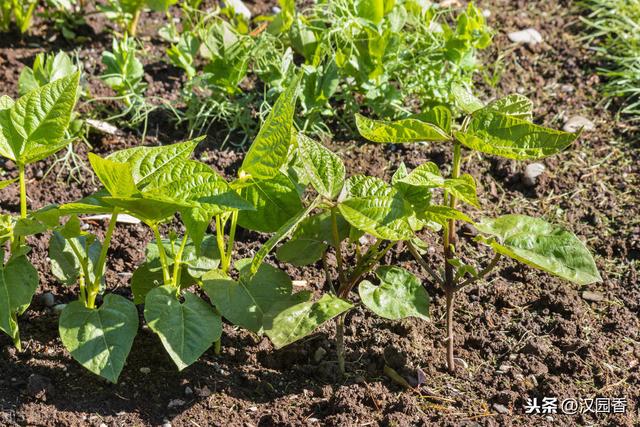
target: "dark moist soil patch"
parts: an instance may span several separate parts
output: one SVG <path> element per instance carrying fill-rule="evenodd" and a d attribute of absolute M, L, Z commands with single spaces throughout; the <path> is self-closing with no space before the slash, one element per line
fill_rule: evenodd
<path fill-rule="evenodd" d="M 276 352 L 269 342 L 226 324 L 220 357 L 208 351 L 200 361 L 179 373 L 152 332 L 142 326 L 118 385 L 110 385 L 81 368 L 62 347 L 57 334 L 57 316 L 40 302 L 41 293 L 52 292 L 57 304 L 74 300 L 76 289 L 63 287 L 52 278 L 47 260 L 47 236 L 32 239 L 32 259 L 41 273 L 41 286 L 31 307 L 20 320 L 25 351 L 17 354 L 4 334 L 0 339 L 0 425 L 64 426 L 105 425 L 160 425 L 168 421 L 174 426 L 237 425 L 469 425 L 600 425 L 631 426 L 640 424 L 636 406 L 640 396 L 640 286 L 637 279 L 640 248 L 640 210 L 638 206 L 638 138 L 634 128 L 615 122 L 613 114 L 599 107 L 598 82 L 592 55 L 577 39 L 579 22 L 573 2 L 491 0 L 479 4 L 491 13 L 489 22 L 497 30 L 494 47 L 484 55 L 487 76 L 500 71 L 503 78 L 496 88 L 477 80 L 489 98 L 519 91 L 534 100 L 536 119 L 547 125 L 560 127 L 565 119 L 578 113 L 595 121 L 596 127 L 565 153 L 543 161 L 547 170 L 533 189 L 520 183 L 524 164 L 467 154 L 465 167 L 478 181 L 481 200 L 489 214 L 520 213 L 543 215 L 572 229 L 593 248 L 605 282 L 582 289 L 508 261 L 485 283 L 468 288 L 458 299 L 455 330 L 456 354 L 465 366 L 454 375 L 447 373 L 443 353 L 443 294 L 431 287 L 432 321 L 388 322 L 357 308 L 347 316 L 348 379 L 338 380 L 332 324 L 307 339 Z M 436 145 L 379 146 L 348 141 L 331 143 L 331 148 L 343 155 L 350 173 L 365 173 L 388 178 L 402 160 L 411 168 L 429 159 L 447 168 L 448 152 Z M 5 37 L 0 44 L 0 92 L 16 96 L 18 71 L 40 51 L 75 48 L 62 40 L 50 41 L 50 30 L 39 27 L 29 39 Z M 141 249 L 153 236 L 141 226 L 119 225 L 110 251 L 108 280 L 110 291 L 129 296 L 128 279 L 143 255 Z M 587 398 L 624 396 L 630 402 L 626 415 L 523 415 L 527 397 Z M 96 186 L 87 172 L 81 184 L 54 179 L 61 166 L 57 165 L 46 179 L 40 178 L 53 162 L 47 161 L 28 168 L 31 207 L 37 208 L 53 202 L 70 201 L 93 191 Z M 163 46 L 152 34 L 159 24 L 159 16 L 145 13 L 141 34 L 150 38 L 145 58 L 151 95 L 175 99 L 181 73 L 161 61 Z M 78 47 L 89 74 L 96 75 L 100 69 L 100 52 L 110 45 L 105 23 L 93 16 L 86 30 L 90 40 Z M 211 140 L 197 154 L 226 176 L 234 176 L 243 153 L 218 149 Z M 140 139 L 129 131 L 120 137 L 90 136 L 95 151 L 102 154 L 137 144 Z M 530 27 L 538 28 L 546 42 L 535 47 L 513 46 L 505 33 Z M 319 292 L 324 284 L 321 269 L 283 267 L 294 279 L 307 281 L 309 289 Z M 178 141 L 186 136 L 158 118 L 147 143 Z M 413 383 L 422 369 L 426 382 L 415 390 L 405 391 L 382 373 L 385 362 Z M 239 234 L 237 257 L 251 256 L 267 237 L 244 231 Z M 427 280 L 407 255 L 394 251 L 384 260 L 409 269 Z M 17 190 L 11 187 L 0 194 L 0 207 L 5 211 L 17 211 Z M 460 229 L 461 240 L 471 255 L 489 256 L 472 242 L 473 228 Z M 89 80 L 92 94 L 109 94 L 97 78 Z M 583 291 L 596 292 L 602 299 L 595 302 L 583 298 Z M 104 223 L 90 223 L 90 230 L 102 236 Z M 257 10 L 268 12 L 271 3 L 248 4 Z M 9 177 L 16 175 L 15 166 L 8 162 L 3 165 Z M 431 254 L 432 262 L 443 262 L 436 250 Z M 86 160 L 86 149 L 80 145 L 77 152 Z M 436 245 L 436 237 L 425 235 L 426 240 Z"/>

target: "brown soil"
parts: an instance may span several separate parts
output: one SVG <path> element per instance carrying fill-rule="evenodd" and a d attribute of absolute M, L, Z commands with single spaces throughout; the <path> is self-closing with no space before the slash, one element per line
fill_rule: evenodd
<path fill-rule="evenodd" d="M 293 346 L 275 352 L 269 341 L 225 324 L 220 357 L 208 351 L 199 362 L 179 373 L 154 334 L 142 326 L 118 385 L 109 384 L 84 370 L 65 351 L 58 336 L 56 315 L 39 301 L 41 293 L 52 292 L 58 304 L 74 300 L 77 291 L 55 282 L 47 261 L 47 236 L 32 239 L 32 260 L 41 273 L 41 285 L 31 307 L 19 321 L 26 351 L 17 353 L 6 336 L 0 336 L 0 425 L 66 426 L 87 425 L 161 425 L 168 421 L 174 426 L 235 425 L 465 425 L 564 425 L 640 426 L 637 405 L 640 399 L 640 287 L 638 279 L 640 248 L 640 210 L 638 206 L 638 139 L 635 131 L 598 106 L 596 63 L 576 36 L 579 23 L 573 2 L 565 1 L 484 0 L 478 3 L 492 13 L 489 22 L 497 30 L 494 47 L 485 55 L 486 77 L 497 71 L 503 75 L 496 88 L 478 79 L 488 98 L 517 91 L 533 98 L 539 122 L 557 127 L 575 113 L 593 119 L 597 130 L 585 133 L 569 151 L 544 161 L 547 169 L 534 189 L 522 185 L 520 177 L 525 165 L 468 154 L 464 168 L 478 180 L 480 196 L 488 215 L 518 212 L 542 216 L 569 227 L 593 248 L 604 282 L 583 289 L 506 260 L 488 282 L 474 285 L 459 295 L 455 317 L 456 355 L 465 361 L 454 375 L 447 372 L 444 357 L 444 299 L 406 253 L 393 252 L 385 260 L 412 270 L 425 280 L 432 298 L 432 322 L 413 320 L 394 322 L 378 319 L 361 308 L 351 311 L 346 320 L 348 377 L 341 381 L 336 374 L 333 324 Z M 343 156 L 351 173 L 367 173 L 388 178 L 402 160 L 412 167 L 430 159 L 446 168 L 450 158 L 445 148 L 434 145 L 384 146 L 349 141 L 331 143 L 331 147 Z M 51 40 L 50 30 L 38 25 L 33 36 L 22 40 L 5 34 L 0 42 L 0 92 L 16 96 L 18 71 L 40 51 L 74 48 L 63 40 Z M 143 255 L 141 250 L 152 234 L 142 226 L 118 225 L 111 249 L 107 281 L 111 292 L 130 295 L 126 283 Z M 626 414 L 525 415 L 523 405 L 529 397 L 584 398 L 625 397 L 629 403 Z M 51 160 L 28 168 L 31 208 L 73 200 L 96 189 L 88 172 L 81 183 L 55 179 L 60 164 L 45 178 L 38 178 L 51 164 Z M 151 40 L 145 59 L 151 95 L 172 99 L 179 85 L 180 73 L 161 61 L 163 45 L 152 36 L 160 18 L 147 14 L 142 21 L 142 34 Z M 111 43 L 103 21 L 92 15 L 85 30 L 89 40 L 77 47 L 90 75 L 99 74 L 100 52 Z M 197 154 L 225 175 L 234 176 L 243 153 L 218 149 L 211 140 Z M 91 134 L 90 142 L 97 153 L 106 153 L 140 143 L 135 131 L 120 137 Z M 532 48 L 511 45 L 504 33 L 530 27 L 538 28 L 546 42 Z M 186 136 L 157 117 L 147 143 L 176 141 Z M 324 282 L 318 269 L 283 267 L 297 280 L 307 280 L 311 290 L 320 291 Z M 421 369 L 426 378 L 421 386 L 406 391 L 383 374 L 385 362 L 414 384 Z M 241 231 L 237 249 L 238 257 L 251 255 L 265 237 Z M 488 259 L 486 252 L 472 241 L 473 229 L 464 227 L 459 234 L 469 255 Z M 10 187 L 0 194 L 0 208 L 14 213 L 18 207 L 18 190 Z M 93 95 L 109 93 L 94 77 L 88 81 Z M 602 294 L 599 303 L 582 298 L 585 289 Z M 16 175 L 14 164 L 4 162 L 7 177 Z M 104 224 L 94 223 L 90 230 L 101 235 Z M 314 362 L 314 355 L 323 349 L 327 353 L 320 362 Z M 265 13 L 268 3 L 248 4 Z M 442 263 L 441 254 L 433 252 L 431 261 Z M 437 236 L 424 235 L 437 248 Z M 85 158 L 86 148 L 79 144 L 78 153 Z"/>

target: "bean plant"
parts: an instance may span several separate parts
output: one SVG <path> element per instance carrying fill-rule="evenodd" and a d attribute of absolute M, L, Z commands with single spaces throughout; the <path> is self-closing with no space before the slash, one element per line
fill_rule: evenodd
<path fill-rule="evenodd" d="M 133 37 L 137 36 L 137 30 L 138 24 L 142 11 L 147 7 L 157 12 L 167 12 L 171 5 L 175 4 L 178 0 L 109 0 L 104 4 L 99 4 L 98 9 L 105 14 L 107 18 L 113 21 L 118 25 L 124 28 L 126 35 Z"/>
<path fill-rule="evenodd" d="M 463 87 L 454 86 L 452 91 L 459 106 L 467 114 L 457 127 L 448 108 L 439 106 L 418 115 L 397 121 L 379 121 L 360 116 L 356 118 L 359 131 L 364 138 L 377 143 L 411 143 L 425 141 L 450 144 L 454 154 L 448 178 L 444 178 L 436 164 L 429 162 L 420 165 L 410 172 L 401 167 L 394 176 L 394 180 L 401 185 L 419 220 L 435 223 L 441 230 L 444 263 L 440 269 L 433 267 L 419 252 L 420 241 L 413 238 L 407 241 L 407 246 L 418 263 L 431 277 L 432 283 L 444 289 L 446 304 L 447 342 L 447 364 L 450 371 L 455 370 L 453 326 L 454 307 L 457 293 L 487 276 L 499 263 L 501 257 L 508 257 L 580 285 L 602 281 L 592 256 L 582 241 L 569 231 L 539 218 L 512 214 L 491 218 L 482 216 L 477 222 L 464 212 L 463 206 L 472 206 L 481 210 L 476 194 L 476 186 L 473 176 L 463 173 L 463 147 L 474 152 L 516 160 L 536 160 L 559 153 L 573 143 L 579 135 L 546 128 L 532 123 L 532 103 L 524 96 L 515 94 L 484 104 Z M 464 254 L 457 238 L 457 222 L 465 222 L 474 226 L 480 234 L 474 240 L 487 246 L 494 252 L 494 256 L 481 269 L 463 262 Z M 444 192 L 441 204 L 432 204 L 431 192 L 435 188 Z"/>
<path fill-rule="evenodd" d="M 13 21 L 16 25 L 21 34 L 26 33 L 30 27 L 36 6 L 37 6 L 37 0 L 0 0 L 0 32 L 8 32 Z"/>
<path fill-rule="evenodd" d="M 19 185 L 19 217 L 3 215 L 0 241 L 2 245 L 0 292 L 0 330 L 11 336 L 16 347 L 21 349 L 21 343 L 17 319 L 28 307 L 38 285 L 38 274 L 26 255 L 31 251 L 25 240 L 25 236 L 46 230 L 47 225 L 43 225 L 42 220 L 50 224 L 50 219 L 45 216 L 34 217 L 29 214 L 28 203 L 27 182 L 25 174 L 26 166 L 46 158 L 69 144 L 65 136 L 76 101 L 80 74 L 77 72 L 34 89 L 15 101 L 6 95 L 0 96 L 0 155 L 14 162 L 18 170 L 18 178 L 1 182 L 0 187 L 4 188 L 17 181 Z M 8 258 L 5 262 L 4 243 L 9 241 L 10 253 Z"/>

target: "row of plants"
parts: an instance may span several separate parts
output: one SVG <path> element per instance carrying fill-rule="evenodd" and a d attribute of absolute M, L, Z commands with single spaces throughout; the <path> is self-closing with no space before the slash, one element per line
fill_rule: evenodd
<path fill-rule="evenodd" d="M 228 2 L 227 6 L 211 8 L 199 0 L 110 0 L 95 6 L 114 26 L 112 47 L 101 55 L 104 71 L 100 79 L 116 93 L 114 99 L 124 108 L 116 110 L 106 118 L 137 129 L 141 127 L 144 137 L 149 113 L 157 107 L 167 110 L 178 126 L 185 126 L 191 136 L 205 133 L 215 124 L 227 141 L 240 145 L 252 139 L 277 98 L 285 90 L 285 78 L 293 72 L 301 75 L 300 113 L 296 117 L 298 127 L 311 134 L 330 134 L 339 129 L 355 135 L 353 117 L 363 106 L 379 117 L 403 118 L 420 108 L 446 104 L 457 116 L 457 109 L 450 94 L 452 85 L 470 86 L 473 74 L 481 68 L 475 54 L 490 45 L 492 33 L 480 11 L 472 4 L 460 12 L 413 0 L 321 0 L 296 8 L 294 1 L 280 0 L 280 11 L 274 15 L 249 18 L 233 8 L 239 2 Z M 143 63 L 144 42 L 136 38 L 139 19 L 144 10 L 167 13 L 167 22 L 157 34 L 167 45 L 164 60 L 181 70 L 184 76 L 178 103 L 147 97 Z M 35 1 L 30 3 L 30 13 L 39 10 L 45 19 L 56 24 L 63 35 L 73 39 L 85 13 L 94 9 L 78 0 L 49 0 L 46 4 L 34 9 Z M 16 23 L 25 2 L 18 2 L 21 6 L 11 6 L 5 17 L 14 16 Z M 86 89 L 83 98 L 94 103 L 105 99 L 94 100 Z M 2 0 L 3 4 L 13 5 L 12 0 Z M 21 30 L 27 25 L 18 23 Z"/>
<path fill-rule="evenodd" d="M 585 27 L 583 37 L 589 44 L 591 49 L 595 51 L 601 63 L 598 71 L 605 79 L 602 89 L 605 96 L 607 105 L 614 102 L 617 109 L 628 119 L 635 120 L 640 116 L 640 36 L 637 29 L 640 24 L 640 0 L 584 0 L 579 3 L 586 15 L 581 19 Z"/>
<path fill-rule="evenodd" d="M 2 214 L 3 265 L 0 269 L 0 329 L 11 336 L 17 348 L 21 347 L 18 318 L 28 307 L 39 283 L 39 274 L 29 260 L 28 236 L 52 231 L 48 251 L 54 276 L 64 285 L 76 288 L 78 299 L 66 305 L 59 318 L 60 339 L 73 358 L 86 369 L 116 383 L 139 329 L 138 305 L 143 306 L 144 321 L 158 337 L 179 370 L 191 365 L 213 346 L 219 351 L 223 319 L 258 335 L 266 335 L 277 349 L 302 339 L 327 322 L 335 320 L 337 357 L 341 371 L 345 372 L 344 316 L 358 304 L 386 319 L 429 318 L 429 292 L 441 286 L 446 296 L 447 326 L 447 361 L 450 370 L 455 370 L 452 323 L 457 292 L 485 277 L 507 257 L 581 285 L 601 280 L 593 258 L 583 243 L 569 231 L 539 218 L 517 215 L 472 218 L 465 210 L 469 205 L 481 212 L 474 177 L 464 173 L 464 150 L 517 160 L 538 159 L 561 152 L 579 136 L 532 124 L 532 103 L 517 93 L 486 104 L 459 85 L 450 93 L 463 116 L 457 121 L 450 109 L 441 104 L 403 120 L 378 121 L 359 114 L 354 117 L 361 136 L 377 144 L 426 142 L 450 145 L 454 161 L 444 172 L 434 163 L 426 162 L 410 170 L 402 163 L 388 182 L 376 177 L 350 174 L 340 157 L 295 127 L 297 100 L 303 91 L 301 73 L 291 75 L 243 160 L 236 179 L 226 180 L 206 164 L 191 157 L 200 139 L 162 146 L 142 146 L 121 150 L 104 157 L 89 153 L 90 166 L 103 186 L 97 192 L 75 202 L 29 210 L 25 166 L 49 157 L 68 145 L 68 133 L 78 95 L 80 75 L 76 72 L 34 89 L 15 101 L 7 96 L 0 97 L 0 155 L 16 163 L 19 177 L 2 182 L 0 186 L 20 185 L 20 215 Z M 110 292 L 105 276 L 106 261 L 119 214 L 133 215 L 153 231 L 156 240 L 147 246 L 144 260 L 129 281 L 133 300 Z M 282 263 L 319 268 L 326 273 L 326 283 L 311 286 L 294 294 L 291 276 L 266 261 L 273 255 Z M 490 259 L 470 263 L 456 232 L 458 222 L 470 223 L 480 232 L 475 240 L 495 253 Z M 270 235 L 251 258 L 236 259 L 234 249 L 238 227 Z M 410 252 L 429 279 L 423 281 L 403 267 L 383 264 L 391 250 Z M 81 227 L 83 214 L 108 214 L 111 218 L 103 240 Z M 424 258 L 425 234 L 438 235 L 445 262 L 437 267 Z M 333 254 L 335 265 L 329 265 L 328 252 Z"/>

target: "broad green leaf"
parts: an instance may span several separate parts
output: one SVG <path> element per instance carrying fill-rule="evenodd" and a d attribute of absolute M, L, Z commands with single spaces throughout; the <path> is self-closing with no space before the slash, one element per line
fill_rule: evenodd
<path fill-rule="evenodd" d="M 574 134 L 555 130 L 536 125 L 531 122 L 497 112 L 488 107 L 474 113 L 466 133 L 455 132 L 456 139 L 470 149 L 507 158 L 519 160 L 540 159 L 557 153 L 563 150 L 576 140 L 580 133 Z"/>
<path fill-rule="evenodd" d="M 276 350 L 305 337 L 327 321 L 347 311 L 353 307 L 350 303 L 335 296 L 326 293 L 321 299 L 315 302 L 311 301 L 303 302 L 290 307 L 273 315 L 268 315 L 268 322 L 265 323 L 265 333 L 272 341 Z"/>
<path fill-rule="evenodd" d="M 532 121 L 533 102 L 521 94 L 512 94 L 496 100 L 487 105 L 487 109 L 495 110 L 500 113 L 516 117 L 523 120 Z"/>
<path fill-rule="evenodd" d="M 463 111 L 468 114 L 471 114 L 478 110 L 482 109 L 485 105 L 478 98 L 474 96 L 470 90 L 463 86 L 458 84 L 454 84 L 451 89 L 456 105 Z"/>
<path fill-rule="evenodd" d="M 296 75 L 292 80 L 289 85 L 279 97 L 272 110 L 267 117 L 245 157 L 240 170 L 240 175 L 248 175 L 255 179 L 262 180 L 271 178 L 277 175 L 282 165 L 286 163 L 290 146 L 292 142 L 293 120 L 296 104 L 300 75 Z"/>
<path fill-rule="evenodd" d="M 293 234 L 291 239 L 280 246 L 276 253 L 277 257 L 280 261 L 290 263 L 296 266 L 302 266 L 312 264 L 321 259 L 330 244 L 335 247 L 337 244 L 333 238 L 332 222 L 330 213 L 326 211 L 309 217 L 302 221 Z M 339 241 L 346 239 L 349 235 L 350 226 L 339 213 L 336 217 Z"/>
<path fill-rule="evenodd" d="M 479 201 L 477 195 L 476 183 L 473 177 L 468 174 L 463 174 L 461 177 L 446 179 L 444 183 L 444 188 L 458 199 L 475 207 L 479 207 Z"/>
<path fill-rule="evenodd" d="M 462 212 L 456 209 L 447 206 L 437 205 L 430 205 L 423 210 L 419 215 L 419 218 L 423 220 L 433 222 L 439 224 L 444 227 L 450 219 L 460 220 L 469 223 L 473 224 L 472 219 Z"/>
<path fill-rule="evenodd" d="M 207 272 L 218 267 L 220 262 L 220 255 L 215 236 L 211 235 L 207 235 L 197 248 L 192 240 L 188 238 L 182 254 L 181 263 L 188 274 L 195 279 L 202 277 Z M 167 257 L 169 265 L 173 265 L 178 250 L 182 242 L 181 236 L 172 242 L 170 239 L 162 239 L 163 248 Z M 159 261 L 159 252 L 157 244 L 154 240 L 148 244 L 146 250 L 146 261 L 150 263 Z"/>
<path fill-rule="evenodd" d="M 382 143 L 406 143 L 428 141 L 446 141 L 450 139 L 445 131 L 434 125 L 418 120 L 409 118 L 391 122 L 387 121 L 375 120 L 367 118 L 359 114 L 356 114 L 356 125 L 361 136 L 373 142 Z"/>
<path fill-rule="evenodd" d="M 10 108 L 0 109 L 0 155 L 15 161 L 20 164 L 29 164 L 49 156 L 69 143 L 63 138 L 70 121 L 71 114 L 76 102 L 76 94 L 79 81 L 79 72 L 55 81 L 39 88 L 18 99 Z M 11 104 L 5 99 L 3 103 L 5 107 Z"/>
<path fill-rule="evenodd" d="M 130 197 L 139 192 L 138 191 L 132 177 L 132 169 L 130 164 L 117 162 L 102 158 L 90 152 L 88 156 L 91 165 L 98 178 L 111 195 L 117 197 Z"/>
<path fill-rule="evenodd" d="M 105 189 L 101 189 L 95 193 L 79 200 L 75 202 L 67 203 L 58 207 L 57 210 L 61 216 L 79 214 L 98 214 L 111 213 L 114 207 L 106 202 L 102 199 L 110 194 Z"/>
<path fill-rule="evenodd" d="M 164 185 L 175 180 L 175 174 L 183 172 L 180 168 L 181 164 L 187 162 L 197 144 L 205 138 L 203 137 L 188 141 L 165 146 L 151 147 L 135 147 L 128 149 L 118 151 L 108 156 L 109 160 L 122 163 L 127 163 L 131 165 L 134 182 L 141 191 L 148 186 L 152 188 Z"/>
<path fill-rule="evenodd" d="M 382 266 L 375 271 L 381 283 L 377 286 L 366 280 L 361 282 L 359 286 L 359 294 L 363 304 L 375 313 L 386 319 L 397 320 L 409 317 L 416 317 L 429 320 L 429 296 L 419 279 L 411 273 L 403 268 L 392 266 Z"/>
<path fill-rule="evenodd" d="M 411 239 L 413 232 L 408 219 L 412 214 L 412 208 L 399 191 L 376 178 L 370 177 L 355 176 L 348 180 L 347 185 L 349 196 L 338 205 L 341 214 L 352 226 L 381 239 L 393 241 Z"/>
<path fill-rule="evenodd" d="M 72 357 L 88 370 L 112 382 L 116 383 L 130 351 L 138 329 L 138 313 L 134 304 L 120 295 L 109 294 L 104 297 L 104 303 L 97 309 L 86 308 L 81 301 L 75 301 L 67 305 L 60 316 L 59 327 L 60 336 L 63 344 L 70 353 Z"/>
<path fill-rule="evenodd" d="M 153 198 L 147 197 L 144 193 L 140 196 L 136 197 L 112 197 L 106 196 L 101 198 L 101 201 L 113 207 L 117 207 L 148 224 L 156 224 L 166 220 L 171 217 L 182 208 L 187 207 L 184 203 L 168 198 L 164 199 L 159 197 Z"/>
<path fill-rule="evenodd" d="M 14 105 L 14 101 L 11 97 L 6 95 L 2 95 L 1 97 L 0 95 L 0 110 L 10 109 Z"/>
<path fill-rule="evenodd" d="M 134 271 L 130 281 L 130 285 L 133 296 L 133 301 L 136 305 L 144 303 L 147 295 L 150 291 L 164 284 L 163 274 L 160 265 L 153 266 L 148 262 L 144 262 Z"/>
<path fill-rule="evenodd" d="M 241 227 L 252 230 L 269 233 L 277 231 L 281 227 L 290 219 L 299 213 L 303 208 L 300 196 L 294 183 L 285 175 L 281 173 L 269 179 L 263 181 L 250 179 L 241 183 L 234 183 L 243 198 L 251 203 L 255 210 L 251 211 L 240 211 L 238 222 Z"/>
<path fill-rule="evenodd" d="M 559 226 L 553 225 L 541 219 L 529 217 L 524 215 L 505 215 L 494 219 L 483 219 L 475 226 L 480 232 L 496 237 L 498 241 L 491 239 L 486 241 L 495 251 L 531 266 L 556 275 L 567 280 L 581 285 L 585 285 L 602 280 L 591 254 L 584 244 L 572 233 Z"/>
<path fill-rule="evenodd" d="M 86 262 L 89 275 L 85 280 L 93 282 L 95 278 L 94 274 L 94 267 L 97 263 L 102 246 L 99 241 L 91 236 L 82 236 L 65 238 L 61 233 L 56 231 L 52 235 L 49 245 L 49 257 L 51 261 L 51 272 L 61 283 L 68 286 L 76 283 L 80 275 L 84 273 L 81 266 L 81 261 Z"/>
<path fill-rule="evenodd" d="M 168 286 L 162 286 L 150 291 L 146 296 L 144 313 L 145 319 L 149 326 L 160 338 L 164 347 L 178 368 L 182 370 L 193 363 L 216 341 L 220 339 L 222 332 L 222 325 L 221 318 L 210 305 L 197 296 L 189 292 L 182 294 L 185 302 L 180 302 L 177 297 L 175 288 Z"/>
<path fill-rule="evenodd" d="M 436 106 L 421 113 L 414 115 L 409 118 L 417 119 L 423 122 L 434 124 L 440 129 L 442 129 L 447 135 L 451 135 L 452 113 L 448 108 L 444 106 Z"/>
<path fill-rule="evenodd" d="M 310 214 L 317 206 L 319 202 L 318 198 L 315 201 L 297 215 L 293 217 L 288 221 L 270 237 L 268 241 L 264 243 L 256 253 L 251 264 L 250 273 L 252 275 L 256 273 L 261 265 L 264 259 L 278 243 L 294 232 L 299 224 L 310 215 Z"/>
<path fill-rule="evenodd" d="M 434 163 L 430 162 L 426 162 L 413 169 L 410 173 L 396 180 L 394 184 L 399 182 L 413 186 L 431 188 L 442 187 L 445 183 L 445 181 L 441 174 L 439 167 Z"/>
<path fill-rule="evenodd" d="M 224 275 L 217 270 L 213 270 L 203 276 L 203 288 L 213 303 L 223 316 L 234 324 L 245 328 L 258 334 L 262 334 L 264 316 L 276 302 L 290 298 L 292 291 L 292 281 L 286 273 L 267 264 L 262 264 L 255 275 L 249 279 L 250 259 L 246 259 L 235 264 L 240 272 L 240 279 L 236 281 Z"/>
<path fill-rule="evenodd" d="M 15 343 L 19 343 L 19 331 L 17 321 L 17 316 L 21 315 L 28 307 L 39 283 L 38 273 L 26 256 L 14 256 L 9 261 L 0 268 L 0 329 L 9 335 Z M 2 257 L 0 260 L 4 258 L 4 251 L 0 250 Z"/>
<path fill-rule="evenodd" d="M 325 147 L 300 133 L 297 138 L 299 153 L 299 157 L 305 168 L 306 175 L 317 192 L 326 198 L 333 199 L 337 197 L 342 189 L 345 179 L 345 167 L 340 157 L 335 154 Z"/>

